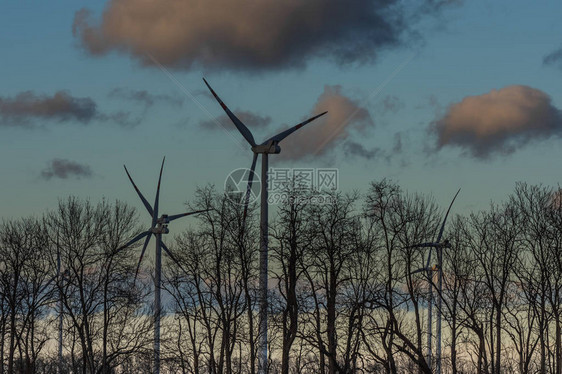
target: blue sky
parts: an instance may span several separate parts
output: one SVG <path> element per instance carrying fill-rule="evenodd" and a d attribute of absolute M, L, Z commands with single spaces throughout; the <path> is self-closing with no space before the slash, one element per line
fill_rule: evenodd
<path fill-rule="evenodd" d="M 8 218 L 41 214 L 57 205 L 57 199 L 72 195 L 93 199 L 123 200 L 141 209 L 122 167 L 125 163 L 148 200 L 153 200 L 161 158 L 166 155 L 161 202 L 162 209 L 171 213 L 183 211 L 183 203 L 192 199 L 196 187 L 214 183 L 220 190 L 230 170 L 251 165 L 251 153 L 230 121 L 221 121 L 232 137 L 215 124 L 201 124 L 224 115 L 219 105 L 207 95 L 201 78 L 205 76 L 230 109 L 250 112 L 271 123 L 252 127 L 256 140 L 262 140 L 288 125 L 296 124 L 336 96 L 368 117 L 352 119 L 319 154 L 293 158 L 288 153 L 300 145 L 282 147 L 282 155 L 270 157 L 272 167 L 338 167 L 341 191 L 367 190 L 370 181 L 391 178 L 408 191 L 431 194 L 444 207 L 458 188 L 463 187 L 455 208 L 460 212 L 486 208 L 490 200 L 499 201 L 509 194 L 518 180 L 555 186 L 560 182 L 559 165 L 562 154 L 560 145 L 562 96 L 559 89 L 562 72 L 561 59 L 543 60 L 562 46 L 561 3 L 552 1 L 538 5 L 522 1 L 498 2 L 454 2 L 422 15 L 404 17 L 411 33 L 398 43 L 371 46 L 350 62 L 338 65 L 332 52 L 293 58 L 294 65 L 274 66 L 246 59 L 237 68 L 227 52 L 218 60 L 196 59 L 192 66 L 164 62 L 176 82 L 156 66 L 141 65 L 138 54 L 123 49 L 122 33 L 110 30 L 104 38 L 105 53 L 96 55 L 81 36 L 86 28 L 73 35 L 73 24 L 84 6 L 92 12 L 87 26 L 103 30 L 100 14 L 113 11 L 117 4 L 134 5 L 137 0 L 126 0 L 103 3 L 51 2 L 11 2 L 0 5 L 0 68 L 3 73 L 0 94 L 1 217 Z M 79 117 L 41 116 L 28 113 L 11 115 L 19 94 L 30 90 L 38 102 L 63 90 L 69 97 L 95 103 L 95 114 L 81 121 Z M 527 106 L 526 97 L 538 97 L 536 107 L 549 112 L 522 112 L 521 128 L 514 129 L 503 123 L 497 104 L 512 114 Z M 66 160 L 79 167 L 79 173 L 71 168 L 65 178 L 47 175 L 54 159 Z M 499 128 L 495 138 L 480 136 L 469 138 L 458 126 L 478 126 Z M 437 150 L 438 133 L 427 130 L 434 124 L 446 135 L 446 130 L 458 131 Z M 143 91 L 153 99 L 152 106 L 129 96 Z M 482 116 L 467 122 L 463 116 L 472 115 L 470 108 L 482 108 Z M 322 135 L 321 125 L 332 126 L 321 121 L 307 125 Z M 252 18 L 241 18 L 239 22 L 252 31 Z M 214 7 L 207 13 L 211 22 L 217 19 Z M 352 19 L 341 28 L 353 29 L 357 23 Z M 124 23 L 123 13 L 116 12 L 115 19 Z M 359 143 L 367 153 L 353 152 Z M 500 99 L 488 93 L 500 89 Z M 204 109 L 185 94 L 189 91 Z M 476 98 L 469 108 L 467 97 Z M 279 22 L 285 28 L 293 21 Z M 520 85 L 523 89 L 504 89 Z M 394 146 L 399 137 L 401 148 Z M 204 37 L 196 42 L 205 45 Z"/>

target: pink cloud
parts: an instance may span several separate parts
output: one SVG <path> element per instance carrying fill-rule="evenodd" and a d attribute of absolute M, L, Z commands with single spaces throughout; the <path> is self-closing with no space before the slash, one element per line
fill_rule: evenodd
<path fill-rule="evenodd" d="M 487 158 L 495 154 L 508 154 L 531 141 L 548 138 L 552 136 L 561 134 L 562 126 L 562 119 L 560 111 L 552 105 L 550 96 L 540 90 L 521 85 L 513 85 L 481 95 L 465 97 L 461 102 L 450 105 L 445 115 L 432 124 L 431 131 L 437 135 L 437 149 L 447 146 L 459 147 L 476 158 Z"/>

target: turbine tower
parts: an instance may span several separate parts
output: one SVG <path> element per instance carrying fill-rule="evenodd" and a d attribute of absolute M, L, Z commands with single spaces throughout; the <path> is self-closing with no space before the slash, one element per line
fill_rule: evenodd
<path fill-rule="evenodd" d="M 427 276 L 428 284 L 428 321 L 427 352 L 427 364 L 431 370 L 432 364 L 432 316 L 433 294 L 433 273 L 436 269 L 438 273 L 438 286 L 437 330 L 436 365 L 436 374 L 441 374 L 441 342 L 442 302 L 442 280 L 443 276 L 442 267 L 442 254 L 443 248 L 451 248 L 450 244 L 448 240 L 441 241 L 447 219 L 452 206 L 460 191 L 460 187 L 452 200 L 445 215 L 436 240 L 435 242 L 422 243 L 410 246 L 409 248 L 429 248 L 428 259 L 425 267 L 412 272 L 412 274 L 425 271 Z M 430 267 L 431 255 L 433 247 L 437 251 L 438 264 Z"/>
<path fill-rule="evenodd" d="M 154 307 L 154 351 L 153 374 L 159 374 L 160 368 L 160 329 L 161 307 L 161 258 L 163 249 L 173 261 L 177 263 L 179 267 L 183 269 L 181 265 L 162 241 L 162 234 L 169 234 L 168 224 L 176 219 L 195 214 L 207 211 L 203 210 L 178 214 L 170 216 L 163 214 L 158 218 L 159 196 L 160 186 L 165 157 L 164 158 L 161 166 L 154 205 L 154 209 L 148 202 L 137 187 L 125 166 L 124 167 L 128 177 L 139 197 L 152 218 L 151 227 L 146 231 L 138 235 L 120 248 L 120 250 L 125 248 L 144 238 L 145 239 L 141 254 L 137 266 L 135 276 L 135 281 L 137 276 L 145 251 L 153 233 L 156 239 L 155 248 Z"/>
<path fill-rule="evenodd" d="M 268 289 L 267 285 L 268 277 L 268 192 L 267 188 L 268 154 L 279 154 L 281 150 L 279 146 L 281 141 L 294 132 L 310 122 L 327 113 L 326 111 L 306 120 L 268 139 L 260 144 L 256 143 L 252 134 L 248 128 L 235 116 L 219 97 L 211 87 L 207 81 L 203 78 L 204 82 L 220 105 L 242 135 L 250 145 L 253 155 L 245 201 L 244 205 L 243 226 L 244 227 L 255 169 L 258 155 L 262 154 L 261 175 L 261 198 L 260 221 L 260 265 L 259 288 L 260 299 L 259 338 L 259 347 L 258 372 L 265 374 L 267 371 L 267 310 L 268 306 L 267 293 Z"/>

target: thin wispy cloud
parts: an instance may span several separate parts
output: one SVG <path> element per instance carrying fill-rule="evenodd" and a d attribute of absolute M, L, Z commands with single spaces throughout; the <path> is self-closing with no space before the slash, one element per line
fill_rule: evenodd
<path fill-rule="evenodd" d="M 123 99 L 137 103 L 143 106 L 145 110 L 159 103 L 175 106 L 182 106 L 184 101 L 183 98 L 176 96 L 164 94 L 154 94 L 144 90 L 135 90 L 119 87 L 110 91 L 108 95 L 109 97 Z"/>
<path fill-rule="evenodd" d="M 233 113 L 246 125 L 250 128 L 262 128 L 268 126 L 271 122 L 271 117 L 267 116 L 263 116 L 259 114 L 248 111 L 240 110 L 234 110 Z M 217 126 L 217 122 L 224 125 L 226 127 L 234 126 L 229 118 L 226 114 L 212 120 L 204 120 L 199 122 L 199 126 L 205 129 L 219 129 L 219 126 Z"/>
<path fill-rule="evenodd" d="M 41 171 L 41 177 L 46 180 L 50 180 L 54 178 L 63 179 L 67 179 L 71 178 L 76 179 L 87 178 L 91 178 L 93 174 L 90 166 L 76 162 L 64 159 L 54 158 L 56 159 L 51 160 L 46 168 Z"/>
<path fill-rule="evenodd" d="M 142 118 L 138 116 L 132 114 L 131 112 L 120 111 L 116 112 L 107 114 L 103 113 L 99 113 L 96 118 L 97 119 L 103 122 L 107 122 L 114 123 L 124 128 L 132 128 L 138 126 L 142 122 Z"/>
<path fill-rule="evenodd" d="M 343 143 L 343 151 L 345 156 L 351 158 L 362 158 L 370 161 L 373 160 L 383 160 L 389 163 L 396 157 L 401 156 L 403 149 L 402 133 L 398 132 L 393 135 L 392 147 L 390 149 L 372 145 L 368 147 L 358 141 L 348 140 Z M 406 161 L 400 159 L 402 164 Z"/>
<path fill-rule="evenodd" d="M 370 148 L 372 149 L 367 149 L 364 145 L 355 141 L 346 141 L 343 147 L 345 155 L 349 157 L 358 157 L 367 159 L 371 160 L 378 156 L 382 156 L 383 152 L 380 148 L 376 147 Z"/>
<path fill-rule="evenodd" d="M 509 154 L 531 142 L 562 135 L 562 114 L 552 103 L 549 95 L 537 89 L 521 85 L 513 85 L 481 95 L 465 97 L 461 102 L 450 105 L 444 116 L 436 120 L 430 127 L 430 131 L 436 138 L 436 150 L 446 147 L 458 147 L 468 154 L 476 158 L 485 159 L 498 154 Z"/>
<path fill-rule="evenodd" d="M 155 1 L 133 0 L 111 0 L 107 4 L 100 19 L 96 19 L 87 8 L 76 12 L 73 25 L 73 32 L 82 47 L 91 55 L 104 55 L 113 51 L 124 53 L 146 65 L 154 65 L 153 58 L 165 66 L 180 69 L 197 68 L 243 70 L 276 70 L 306 66 L 309 61 L 316 58 L 329 59 L 340 65 L 373 62 L 383 49 L 402 45 L 413 35 L 420 36 L 411 29 L 419 18 L 438 11 L 450 2 L 430 0 L 407 4 L 398 0 L 377 1 L 373 0 L 285 0 L 235 1 L 213 0 L 167 0 Z"/>
<path fill-rule="evenodd" d="M 380 113 L 383 114 L 391 113 L 395 114 L 400 110 L 404 108 L 405 106 L 404 102 L 394 95 L 386 95 L 377 106 L 380 108 Z"/>
<path fill-rule="evenodd" d="M 550 53 L 543 58 L 543 64 L 553 66 L 562 69 L 562 47 Z"/>

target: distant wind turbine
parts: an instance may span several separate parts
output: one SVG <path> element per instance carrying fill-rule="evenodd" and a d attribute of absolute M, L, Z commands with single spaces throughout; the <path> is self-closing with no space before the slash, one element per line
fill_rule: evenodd
<path fill-rule="evenodd" d="M 242 228 L 244 227 L 247 213 L 253 179 L 258 155 L 262 154 L 261 185 L 260 235 L 260 277 L 259 282 L 260 294 L 259 351 L 258 372 L 265 374 L 267 371 L 267 310 L 268 306 L 267 293 L 268 289 L 267 285 L 268 277 L 268 192 L 267 188 L 268 154 L 279 154 L 281 150 L 279 143 L 293 132 L 328 112 L 324 112 L 306 120 L 268 139 L 260 144 L 256 143 L 252 134 L 249 129 L 245 126 L 223 102 L 211 87 L 207 81 L 203 78 L 205 83 L 217 101 L 245 139 L 250 144 L 253 156 L 245 199 Z"/>
<path fill-rule="evenodd" d="M 441 241 L 447 219 L 452 206 L 456 198 L 460 192 L 460 187 L 451 202 L 446 213 L 439 231 L 437 238 L 435 242 L 422 243 L 410 246 L 408 248 L 429 248 L 428 259 L 425 267 L 413 271 L 412 274 L 426 271 L 428 283 L 428 317 L 427 356 L 427 363 L 430 369 L 432 365 L 432 316 L 433 294 L 433 287 L 432 283 L 433 273 L 436 269 L 438 272 L 438 298 L 437 321 L 436 373 L 441 374 L 441 333 L 442 287 L 442 279 L 443 275 L 442 268 L 442 252 L 443 248 L 451 248 L 449 240 Z M 436 249 L 438 260 L 437 266 L 430 266 L 432 248 Z"/>
<path fill-rule="evenodd" d="M 152 235 L 154 234 L 156 239 L 155 253 L 154 304 L 154 359 L 153 374 L 159 374 L 160 364 L 160 329 L 161 307 L 161 262 L 162 248 L 166 252 L 171 259 L 183 270 L 181 265 L 162 241 L 162 234 L 169 234 L 168 224 L 172 221 L 187 216 L 207 211 L 208 210 L 201 210 L 169 216 L 164 214 L 158 218 L 159 196 L 161 180 L 165 157 L 164 158 L 161 166 L 154 205 L 154 209 L 148 202 L 137 187 L 125 166 L 124 167 L 128 177 L 138 195 L 152 218 L 151 227 L 146 231 L 138 235 L 120 248 L 120 250 L 125 248 L 144 238 L 145 239 L 141 254 L 137 266 L 135 276 L 135 281 L 146 249 Z"/>

